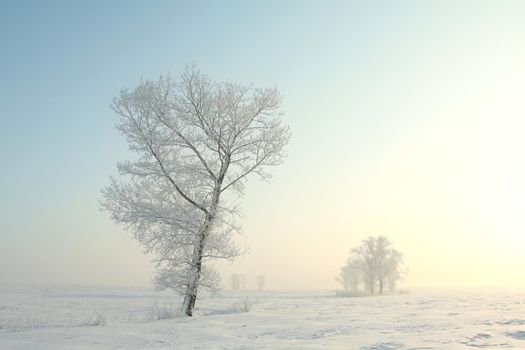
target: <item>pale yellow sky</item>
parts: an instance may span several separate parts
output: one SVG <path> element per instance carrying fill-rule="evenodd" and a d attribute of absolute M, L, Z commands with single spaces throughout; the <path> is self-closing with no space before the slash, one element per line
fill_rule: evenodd
<path fill-rule="evenodd" d="M 431 48 L 412 62 L 406 62 L 398 69 L 388 72 L 377 86 L 363 97 L 353 92 L 351 80 L 338 79 L 333 81 L 332 94 L 315 98 L 315 92 L 291 113 L 326 120 L 331 125 L 313 131 L 292 146 L 289 159 L 266 190 L 255 184 L 257 195 L 248 194 L 246 209 L 249 213 L 247 223 L 252 253 L 224 271 L 258 271 L 269 276 L 269 286 L 324 288 L 337 286 L 333 279 L 352 248 L 368 235 L 388 235 L 405 255 L 406 264 L 410 270 L 404 284 L 408 286 L 442 286 L 525 285 L 525 116 L 525 83 L 524 26 L 513 26 L 500 17 L 499 27 L 471 26 L 456 32 L 440 45 Z M 315 145 L 302 148 L 298 142 L 309 142 Z"/>

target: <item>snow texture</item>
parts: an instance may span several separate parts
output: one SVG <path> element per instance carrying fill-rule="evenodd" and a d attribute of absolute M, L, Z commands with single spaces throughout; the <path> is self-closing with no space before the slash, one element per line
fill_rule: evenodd
<path fill-rule="evenodd" d="M 45 350 L 80 349 L 354 349 L 362 350 L 487 349 L 525 349 L 525 292 L 481 291 L 461 291 L 447 292 L 413 291 L 412 294 L 353 298 L 334 297 L 333 292 L 313 293 L 287 292 L 226 292 L 214 297 L 203 296 L 193 318 L 178 317 L 176 312 L 181 300 L 168 293 L 136 288 L 90 288 L 86 287 L 38 288 L 2 287 L 0 291 L 0 349 L 38 349 Z M 243 310 L 242 305 L 250 305 L 249 310 Z"/>

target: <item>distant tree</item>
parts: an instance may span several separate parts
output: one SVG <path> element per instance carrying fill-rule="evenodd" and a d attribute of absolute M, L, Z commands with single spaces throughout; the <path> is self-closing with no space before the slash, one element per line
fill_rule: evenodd
<path fill-rule="evenodd" d="M 352 256 L 360 270 L 365 284 L 365 288 L 372 294 L 374 294 L 377 286 L 379 295 L 383 293 L 386 284 L 388 284 L 390 291 L 395 290 L 397 282 L 402 276 L 401 266 L 403 261 L 402 255 L 398 250 L 394 249 L 391 241 L 387 237 L 381 236 L 376 237 L 370 237 L 362 241 L 360 246 L 352 250 Z"/>
<path fill-rule="evenodd" d="M 240 274 L 239 276 L 240 278 L 240 289 L 242 290 L 246 290 L 246 276 L 244 274 Z"/>
<path fill-rule="evenodd" d="M 264 288 L 266 283 L 266 279 L 264 275 L 260 275 L 256 277 L 256 282 L 259 290 L 262 291 Z"/>
<path fill-rule="evenodd" d="M 397 287 L 397 283 L 402 277 L 402 271 L 401 271 L 397 270 L 399 271 L 394 271 L 390 274 L 389 274 L 387 278 L 388 288 L 390 292 L 394 292 L 395 291 Z"/>
<path fill-rule="evenodd" d="M 361 277 L 361 270 L 359 264 L 359 262 L 349 258 L 345 266 L 342 265 L 339 276 L 335 279 L 344 287 L 342 288 L 346 291 L 352 290 L 350 291 L 355 292 L 358 290 L 359 284 Z"/>
<path fill-rule="evenodd" d="M 157 264 L 156 285 L 160 288 L 170 288 L 184 296 L 182 310 L 188 316 L 192 315 L 199 287 L 217 288 L 217 275 L 209 261 L 216 258 L 232 259 L 240 253 L 234 245 L 232 235 L 239 230 L 234 219 L 238 217 L 235 198 L 242 194 L 246 180 L 253 173 L 267 180 L 271 175 L 264 169 L 281 163 L 285 154 L 283 150 L 289 139 L 288 127 L 282 124 L 279 111 L 281 99 L 276 88 L 258 89 L 227 82 L 214 82 L 190 64 L 184 71 L 179 81 L 173 81 L 169 76 L 153 81 L 144 81 L 131 90 L 124 89 L 111 105 L 120 118 L 117 128 L 126 137 L 130 149 L 139 155 L 137 160 L 117 164 L 123 182 L 113 179 L 103 191 L 102 207 L 110 212 L 114 221 L 123 224 L 148 253 L 153 253 Z"/>
<path fill-rule="evenodd" d="M 232 274 L 231 277 L 230 282 L 232 290 L 238 291 L 241 287 L 241 279 L 239 274 Z"/>
<path fill-rule="evenodd" d="M 363 241 L 359 247 L 352 249 L 351 255 L 358 265 L 361 272 L 365 288 L 369 293 L 374 294 L 377 280 L 377 263 L 375 257 L 373 253 L 375 249 L 375 239 L 371 237 Z"/>
<path fill-rule="evenodd" d="M 380 282 L 383 290 L 386 283 L 390 292 L 394 292 L 396 289 L 398 281 L 401 280 L 405 272 L 406 271 L 402 270 L 403 258 L 402 253 L 392 248 L 387 251 L 385 267 L 381 275 Z"/>

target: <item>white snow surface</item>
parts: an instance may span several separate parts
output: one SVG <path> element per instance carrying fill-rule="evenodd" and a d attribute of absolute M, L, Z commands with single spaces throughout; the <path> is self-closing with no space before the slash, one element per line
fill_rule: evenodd
<path fill-rule="evenodd" d="M 179 317 L 159 321 L 155 311 L 169 305 L 178 308 L 181 300 L 167 292 L 157 292 L 139 288 L 105 287 L 0 287 L 0 349 L 43 349 L 47 350 L 76 349 L 356 349 L 364 350 L 483 349 L 525 349 L 525 291 L 484 290 L 451 291 L 439 290 L 414 290 L 411 294 L 352 298 L 335 297 L 335 292 L 224 292 L 215 297 L 205 296 L 197 301 L 196 317 L 191 318 Z M 239 312 L 239 303 L 248 299 L 253 304 L 250 312 Z"/>

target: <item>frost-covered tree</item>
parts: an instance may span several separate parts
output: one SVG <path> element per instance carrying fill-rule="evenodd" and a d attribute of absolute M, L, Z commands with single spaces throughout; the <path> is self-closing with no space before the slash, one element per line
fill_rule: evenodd
<path fill-rule="evenodd" d="M 191 317 L 199 286 L 215 289 L 218 285 L 218 276 L 209 261 L 214 258 L 232 259 L 240 253 L 233 243 L 233 234 L 240 229 L 235 220 L 238 215 L 237 197 L 243 193 L 245 181 L 252 173 L 266 180 L 270 177 L 267 168 L 281 163 L 285 154 L 282 148 L 289 142 L 289 128 L 282 124 L 278 109 L 282 100 L 276 88 L 262 89 L 243 86 L 229 82 L 215 82 L 196 69 L 195 65 L 188 65 L 177 82 L 166 76 L 154 81 L 144 81 L 132 89 L 124 89 L 111 105 L 120 118 L 117 128 L 126 138 L 130 149 L 138 155 L 137 159 L 118 164 L 120 180 L 112 178 L 110 184 L 103 191 L 102 207 L 110 212 L 114 221 L 123 224 L 149 253 L 153 253 L 157 264 L 156 284 L 160 288 L 170 288 L 184 296 L 183 312 Z"/>
<path fill-rule="evenodd" d="M 256 277 L 256 282 L 259 290 L 262 291 L 264 288 L 266 284 L 266 279 L 264 275 L 260 275 Z"/>
<path fill-rule="evenodd" d="M 353 292 L 357 292 L 361 278 L 361 271 L 359 261 L 355 261 L 352 257 L 347 260 L 347 263 L 341 267 L 339 276 L 336 279 L 342 286 L 345 291 L 351 290 Z"/>
<path fill-rule="evenodd" d="M 378 293 L 382 294 L 387 283 L 392 291 L 394 290 L 397 282 L 402 276 L 402 268 L 403 259 L 402 254 L 394 248 L 392 243 L 387 237 L 381 236 L 376 237 L 370 237 L 362 241 L 360 246 L 352 250 L 352 258 L 358 265 L 364 281 L 366 290 L 374 294 L 377 286 Z"/>
<path fill-rule="evenodd" d="M 396 290 L 398 281 L 400 281 L 406 273 L 406 270 L 402 270 L 398 268 L 398 269 L 393 271 L 389 274 L 387 278 L 388 288 L 390 292 L 394 292 Z"/>
<path fill-rule="evenodd" d="M 377 279 L 377 264 L 373 252 L 375 248 L 375 239 L 371 237 L 363 241 L 359 247 L 352 249 L 351 255 L 358 265 L 361 272 L 365 288 L 365 290 L 374 295 Z"/>

